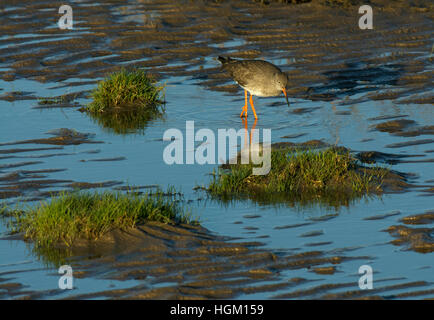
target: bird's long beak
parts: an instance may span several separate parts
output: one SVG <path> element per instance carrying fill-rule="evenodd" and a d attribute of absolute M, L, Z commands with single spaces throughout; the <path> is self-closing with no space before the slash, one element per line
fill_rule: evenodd
<path fill-rule="evenodd" d="M 285 88 L 282 88 L 282 90 L 285 96 L 287 104 L 288 104 L 288 108 L 290 106 L 289 103 L 289 102 L 286 90 Z"/>

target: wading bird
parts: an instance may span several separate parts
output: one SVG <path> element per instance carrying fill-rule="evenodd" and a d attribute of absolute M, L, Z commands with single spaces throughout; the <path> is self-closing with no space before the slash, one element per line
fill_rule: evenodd
<path fill-rule="evenodd" d="M 252 97 L 253 95 L 263 97 L 278 96 L 282 91 L 284 94 L 289 107 L 288 97 L 286 91 L 286 87 L 288 83 L 288 76 L 276 66 L 266 61 L 260 60 L 238 60 L 227 57 L 227 58 L 219 56 L 218 59 L 222 64 L 222 70 L 227 71 L 236 83 L 242 87 L 245 91 L 245 104 L 239 117 L 247 117 L 248 103 L 248 97 L 247 92 L 250 92 L 250 104 L 256 120 L 257 116 L 254 106 Z"/>

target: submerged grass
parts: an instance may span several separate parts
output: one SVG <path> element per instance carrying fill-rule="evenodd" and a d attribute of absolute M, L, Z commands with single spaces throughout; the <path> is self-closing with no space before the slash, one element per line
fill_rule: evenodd
<path fill-rule="evenodd" d="M 123 69 L 110 75 L 102 81 L 99 82 L 97 88 L 91 92 L 92 102 L 84 109 L 94 120 L 105 128 L 117 133 L 122 134 L 144 129 L 148 122 L 153 119 L 160 117 L 164 114 L 163 101 L 163 92 L 164 86 L 156 84 L 155 80 L 144 71 L 140 69 L 136 69 L 130 70 Z"/>
<path fill-rule="evenodd" d="M 59 97 L 42 97 L 38 99 L 38 104 L 41 105 L 47 105 L 60 104 L 68 101 L 67 100 L 65 97 L 61 96 Z"/>
<path fill-rule="evenodd" d="M 76 191 L 53 196 L 50 201 L 40 202 L 39 206 L 22 209 L 16 209 L 11 211 L 14 215 L 14 232 L 23 232 L 25 238 L 33 240 L 38 247 L 45 247 L 55 244 L 62 243 L 67 246 L 71 246 L 77 240 L 96 240 L 111 230 L 118 229 L 124 230 L 149 221 L 156 221 L 164 223 L 186 223 L 197 224 L 197 220 L 193 220 L 190 213 L 180 205 L 176 193 L 166 193 L 160 190 L 153 193 L 139 194 L 131 191 L 126 193 L 109 191 L 103 192 L 90 192 Z M 5 213 L 5 208 L 1 209 Z"/>
<path fill-rule="evenodd" d="M 273 149 L 271 153 L 271 169 L 268 175 L 252 175 L 253 164 L 235 164 L 220 168 L 219 172 L 213 175 L 213 179 L 207 189 L 210 194 L 224 200 L 230 200 L 236 197 L 244 197 L 263 202 L 294 202 L 305 204 L 314 201 L 333 206 L 348 205 L 351 200 L 366 194 L 378 194 L 382 192 L 383 181 L 389 170 L 381 167 L 365 167 L 360 165 L 356 159 L 352 157 L 348 150 L 332 148 L 319 151 L 311 150 L 299 150 L 291 148 Z"/>

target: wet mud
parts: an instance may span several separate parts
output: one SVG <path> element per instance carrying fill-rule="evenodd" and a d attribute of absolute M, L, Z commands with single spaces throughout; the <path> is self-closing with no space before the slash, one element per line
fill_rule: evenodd
<path fill-rule="evenodd" d="M 368 257 L 348 253 L 344 247 L 337 255 L 337 250 L 329 251 L 314 250 L 294 253 L 261 249 L 261 242 L 231 242 L 229 238 L 215 235 L 202 227 L 183 225 L 168 225 L 157 223 L 149 223 L 127 231 L 113 231 L 95 242 L 79 241 L 69 250 L 76 256 L 91 255 L 93 259 L 86 259 L 72 263 L 79 278 L 98 276 L 99 278 L 121 280 L 140 280 L 140 284 L 127 290 L 109 290 L 88 294 L 82 294 L 68 297 L 74 299 L 110 298 L 125 299 L 224 299 L 244 297 L 261 292 L 270 294 L 276 298 L 311 297 L 328 299 L 335 295 L 348 298 L 370 296 L 366 291 L 357 290 L 357 283 L 333 283 L 307 289 L 298 288 L 313 281 L 300 277 L 291 277 L 290 273 L 300 269 L 304 269 L 322 276 L 332 275 L 338 271 L 341 264 L 349 261 L 362 260 Z M 18 283 L 8 283 L 2 289 L 5 296 L 18 296 L 22 299 L 56 297 L 57 291 L 37 292 L 30 292 Z M 59 264 L 62 250 L 58 247 L 60 254 L 50 256 L 46 253 L 42 256 L 53 258 L 46 263 Z M 387 291 L 396 288 L 385 286 L 377 291 L 387 296 Z M 411 288 L 417 284 L 403 283 L 401 286 Z M 417 288 L 427 286 L 429 283 L 418 283 Z M 379 280 L 387 283 L 388 279 Z"/>
<path fill-rule="evenodd" d="M 183 77 L 208 90 L 235 97 L 243 92 L 221 69 L 215 58 L 219 55 L 251 59 L 262 58 L 277 64 L 290 76 L 291 117 L 309 116 L 326 109 L 320 103 L 334 103 L 330 112 L 341 117 L 358 116 L 355 106 L 371 101 L 414 106 L 414 112 L 391 109 L 369 119 L 370 131 L 393 139 L 378 142 L 379 148 L 356 149 L 359 161 L 369 164 L 381 163 L 393 166 L 413 163 L 430 164 L 433 145 L 434 126 L 423 124 L 414 115 L 433 116 L 423 108 L 433 104 L 432 35 L 433 4 L 429 1 L 405 2 L 371 1 L 375 7 L 375 28 L 368 33 L 357 28 L 358 13 L 351 1 L 308 1 L 302 4 L 292 5 L 271 1 L 267 4 L 250 1 L 195 1 L 175 3 L 171 1 L 138 1 L 134 4 L 113 0 L 74 4 L 74 15 L 81 17 L 76 30 L 71 32 L 53 27 L 61 2 L 31 1 L 12 1 L 14 6 L 5 11 L 0 4 L 2 19 L 0 27 L 0 80 L 18 85 L 13 89 L 0 88 L 0 104 L 11 104 L 28 100 L 31 107 L 48 113 L 52 109 L 79 108 L 89 92 L 81 86 L 94 85 L 97 80 L 125 66 L 145 68 L 161 81 Z M 265 240 L 271 235 L 257 235 L 254 223 L 261 216 L 252 214 L 237 222 L 245 226 L 245 242 L 217 235 L 203 228 L 149 224 L 127 232 L 113 231 L 99 244 L 82 243 L 66 254 L 61 247 L 58 251 L 34 253 L 50 265 L 66 260 L 73 265 L 76 278 L 134 280 L 138 283 L 126 289 L 111 289 L 75 295 L 68 298 L 143 298 L 147 299 L 230 298 L 246 298 L 261 293 L 261 297 L 283 299 L 306 298 L 335 299 L 389 299 L 434 297 L 432 280 L 414 281 L 404 278 L 392 278 L 383 273 L 378 276 L 375 290 L 358 290 L 356 273 L 353 281 L 343 281 L 338 277 L 352 261 L 360 261 L 360 265 L 376 257 L 356 254 L 360 248 L 336 248 L 320 223 L 337 220 L 337 213 L 310 218 L 300 223 L 282 223 L 272 226 L 276 232 L 296 232 L 297 237 L 307 240 L 304 247 L 278 250 L 265 249 L 260 242 L 251 242 L 249 236 Z M 55 175 L 68 170 L 61 160 L 78 153 L 94 154 L 100 150 L 76 151 L 74 147 L 97 144 L 102 147 L 109 141 L 99 141 L 98 137 L 70 129 L 58 129 L 49 132 L 49 137 L 40 136 L 12 141 L 0 141 L 0 165 L 0 199 L 15 202 L 19 196 L 38 201 L 62 190 L 102 188 L 129 189 L 111 178 L 100 182 L 77 181 L 72 177 L 62 179 Z M 387 223 L 383 231 L 389 238 L 391 248 L 426 255 L 432 254 L 434 244 L 431 212 L 407 216 L 405 212 L 389 211 L 385 213 L 367 213 L 362 220 L 367 223 Z M 0 298 L 36 299 L 55 298 L 61 295 L 60 290 L 34 290 L 14 279 L 18 273 L 41 271 L 26 270 L 19 264 L 14 271 L 0 273 Z M 114 134 L 141 133 L 152 121 L 146 119 L 137 126 L 128 116 L 113 124 L 105 119 L 93 119 L 99 126 Z M 399 182 L 389 192 L 414 192 L 414 185 L 426 196 L 434 195 L 432 181 L 422 186 L 412 174 L 394 172 Z M 330 143 L 316 139 L 303 143 L 293 141 L 308 134 L 310 126 L 300 132 L 282 133 L 281 147 L 326 147 Z M 19 80 L 31 80 L 65 90 L 65 94 L 49 96 L 26 90 L 20 91 Z M 82 157 L 83 165 L 110 161 L 123 163 L 128 154 L 94 158 Z M 60 165 L 44 169 L 31 169 L 52 157 L 60 160 Z M 264 99 L 260 102 L 271 110 L 285 104 Z M 302 105 L 307 101 L 318 102 L 318 107 Z M 375 140 L 369 135 L 359 137 L 366 142 Z M 417 151 L 407 152 L 411 146 L 418 146 Z M 144 185 L 140 189 L 156 187 Z"/>
<path fill-rule="evenodd" d="M 86 133 L 81 133 L 72 129 L 63 128 L 57 129 L 47 132 L 47 134 L 54 136 L 49 138 L 32 139 L 19 141 L 9 142 L 0 143 L 0 146 L 16 145 L 27 144 L 37 144 L 60 145 L 73 145 L 103 143 L 102 141 L 96 141 L 92 140 L 94 134 Z"/>
<path fill-rule="evenodd" d="M 434 251 L 434 227 L 431 226 L 434 224 L 434 211 L 430 211 L 425 213 L 404 217 L 400 221 L 406 225 L 393 225 L 386 230 L 397 239 L 390 242 L 395 245 L 404 246 L 405 249 L 423 253 L 429 253 Z"/>
<path fill-rule="evenodd" d="M 19 161 L 17 162 L 0 164 L 0 198 L 4 199 L 30 196 L 29 200 L 42 199 L 51 196 L 52 192 L 44 189 L 51 189 L 62 188 L 62 190 L 77 189 L 106 188 L 124 183 L 122 182 L 112 181 L 92 183 L 84 182 L 75 182 L 71 180 L 50 179 L 48 175 L 67 170 L 64 168 L 56 169 L 24 170 L 21 168 L 44 163 L 43 161 Z M 37 154 L 31 153 L 45 151 L 51 152 L 60 150 L 65 151 L 64 146 L 74 146 L 84 144 L 98 144 L 104 142 L 94 140 L 94 134 L 88 133 L 81 133 L 73 129 L 62 128 L 49 131 L 47 134 L 54 136 L 49 138 L 42 138 L 0 143 L 0 146 L 12 146 L 25 144 L 42 145 L 58 145 L 58 147 L 23 148 L 1 149 L 0 153 L 3 159 L 20 159 L 25 158 L 42 159 L 54 157 L 63 157 L 77 154 L 77 152 L 64 152 Z M 103 158 L 89 159 L 85 161 L 97 162 L 118 161 L 125 160 L 125 157 L 117 157 L 113 158 Z M 98 153 L 98 149 L 80 152 L 89 154 Z"/>
<path fill-rule="evenodd" d="M 228 76 L 220 73 L 217 61 L 214 67 L 205 66 L 206 60 L 214 56 L 227 54 L 238 58 L 258 58 L 271 46 L 279 53 L 274 59 L 285 59 L 291 63 L 291 70 L 286 70 L 290 76 L 292 96 L 326 101 L 339 96 L 373 91 L 382 86 L 403 85 L 403 90 L 386 90 L 382 93 L 371 93 L 370 98 L 393 100 L 412 97 L 409 101 L 417 101 L 423 98 L 417 96 L 432 81 L 433 71 L 421 72 L 427 63 L 431 51 L 429 9 L 432 5 L 427 0 L 417 7 L 398 2 L 393 7 L 376 0 L 382 8 L 376 21 L 376 29 L 370 32 L 369 39 L 357 27 L 347 29 L 354 19 L 345 6 L 329 6 L 317 1 L 299 5 L 271 4 L 266 6 L 246 1 L 235 1 L 220 3 L 196 2 L 185 5 L 162 1 L 146 3 L 138 2 L 136 7 L 123 8 L 121 2 L 112 1 L 110 6 L 76 6 L 75 11 L 81 18 L 80 29 L 89 31 L 71 37 L 65 31 L 47 27 L 51 20 L 46 18 L 58 8 L 57 3 L 43 4 L 36 1 L 3 13 L 4 23 L 0 31 L 5 36 L 15 36 L 13 49 L 7 46 L 11 42 L 7 39 L 0 40 L 0 63 L 8 65 L 10 70 L 0 71 L 0 76 L 6 80 L 28 78 L 40 81 L 58 81 L 70 78 L 94 79 L 120 69 L 122 63 L 128 62 L 128 66 L 151 68 L 152 72 L 160 78 L 183 75 L 199 80 L 197 84 L 206 86 L 211 89 L 234 92 L 239 89 L 230 82 Z M 127 15 L 137 10 L 145 12 L 137 23 L 124 23 L 115 13 L 122 8 Z M 19 34 L 32 33 L 31 28 L 42 30 L 37 36 L 37 45 Z M 381 42 L 381 48 L 391 48 L 387 54 L 370 55 Z M 401 23 L 399 12 L 410 11 L 405 17 L 406 23 Z M 223 44 L 230 39 L 235 45 L 227 47 Z M 311 12 L 320 12 L 321 18 L 316 16 Z M 28 17 L 29 12 L 33 16 L 30 24 Z M 10 93 L 10 99 L 14 99 L 15 94 Z M 339 56 L 339 60 L 329 58 Z"/>

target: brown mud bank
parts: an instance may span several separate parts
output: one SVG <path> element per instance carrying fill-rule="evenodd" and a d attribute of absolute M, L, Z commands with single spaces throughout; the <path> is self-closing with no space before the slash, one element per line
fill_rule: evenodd
<path fill-rule="evenodd" d="M 429 227 L 434 223 L 434 211 L 429 211 L 425 213 L 406 217 L 400 220 L 406 225 L 396 225 L 389 227 L 386 231 L 396 238 L 397 238 L 390 243 L 397 245 L 405 246 L 409 250 L 413 250 L 420 253 L 430 253 L 434 251 L 434 228 Z"/>
<path fill-rule="evenodd" d="M 7 81 L 23 78 L 44 82 L 62 81 L 70 78 L 95 79 L 127 66 L 149 69 L 158 78 L 185 76 L 196 80 L 198 84 L 213 90 L 232 92 L 239 90 L 226 75 L 219 72 L 219 63 L 208 60 L 221 54 L 242 58 L 262 58 L 276 60 L 290 76 L 290 97 L 328 101 L 332 99 L 362 93 L 367 93 L 356 101 L 391 99 L 399 103 L 433 103 L 433 96 L 428 90 L 434 74 L 427 68 L 432 62 L 432 2 L 428 0 L 412 1 L 370 1 L 374 14 L 374 30 L 360 30 L 358 26 L 360 1 L 337 1 L 303 1 L 296 5 L 273 0 L 267 5 L 252 1 L 191 2 L 153 1 L 139 1 L 126 7 L 122 1 L 99 1 L 92 6 L 73 4 L 74 15 L 80 17 L 80 22 L 76 24 L 78 31 L 62 30 L 51 27 L 58 17 L 57 11 L 62 2 L 31 1 L 13 1 L 17 6 L 3 12 L 0 31 L 0 55 L 0 65 L 7 67 L 0 70 L 0 77 Z M 9 100 L 32 98 L 32 93 L 5 93 L 2 98 Z M 21 34 L 34 34 L 31 40 Z M 71 85 L 80 85 L 85 82 L 75 81 Z M 351 98 L 346 103 L 355 102 Z"/>
<path fill-rule="evenodd" d="M 265 293 L 273 298 L 284 298 L 307 297 L 326 299 L 336 295 L 343 298 L 378 298 L 396 289 L 396 285 L 387 285 L 388 278 L 375 280 L 379 287 L 372 292 L 358 289 L 358 277 L 354 276 L 354 282 L 332 282 L 317 286 L 313 281 L 296 275 L 298 270 L 304 270 L 326 277 L 340 271 L 342 264 L 356 260 L 364 261 L 372 257 L 352 255 L 353 248 L 343 248 L 330 251 L 313 250 L 309 251 L 274 251 L 262 248 L 261 242 L 236 242 L 230 238 L 215 235 L 203 227 L 186 225 L 171 225 L 151 222 L 126 231 L 113 231 L 96 241 L 79 241 L 69 248 L 69 253 L 82 258 L 79 262 L 71 261 L 77 281 L 86 277 L 119 280 L 137 280 L 139 284 L 127 289 L 118 289 L 75 295 L 67 298 L 80 299 L 105 298 L 132 299 L 222 299 L 244 297 L 258 293 Z M 0 287 L 5 290 L 8 297 L 18 296 L 29 299 L 54 297 L 61 292 L 55 290 L 34 292 L 17 283 L 6 283 L 4 288 Z M 407 288 L 411 295 L 427 294 L 417 290 L 421 287 L 430 285 L 426 283 L 405 282 L 400 284 L 401 288 Z M 64 247 L 58 247 L 56 251 L 42 253 L 45 258 L 51 259 L 50 263 L 58 263 Z M 82 259 L 87 256 L 92 259 Z"/>

